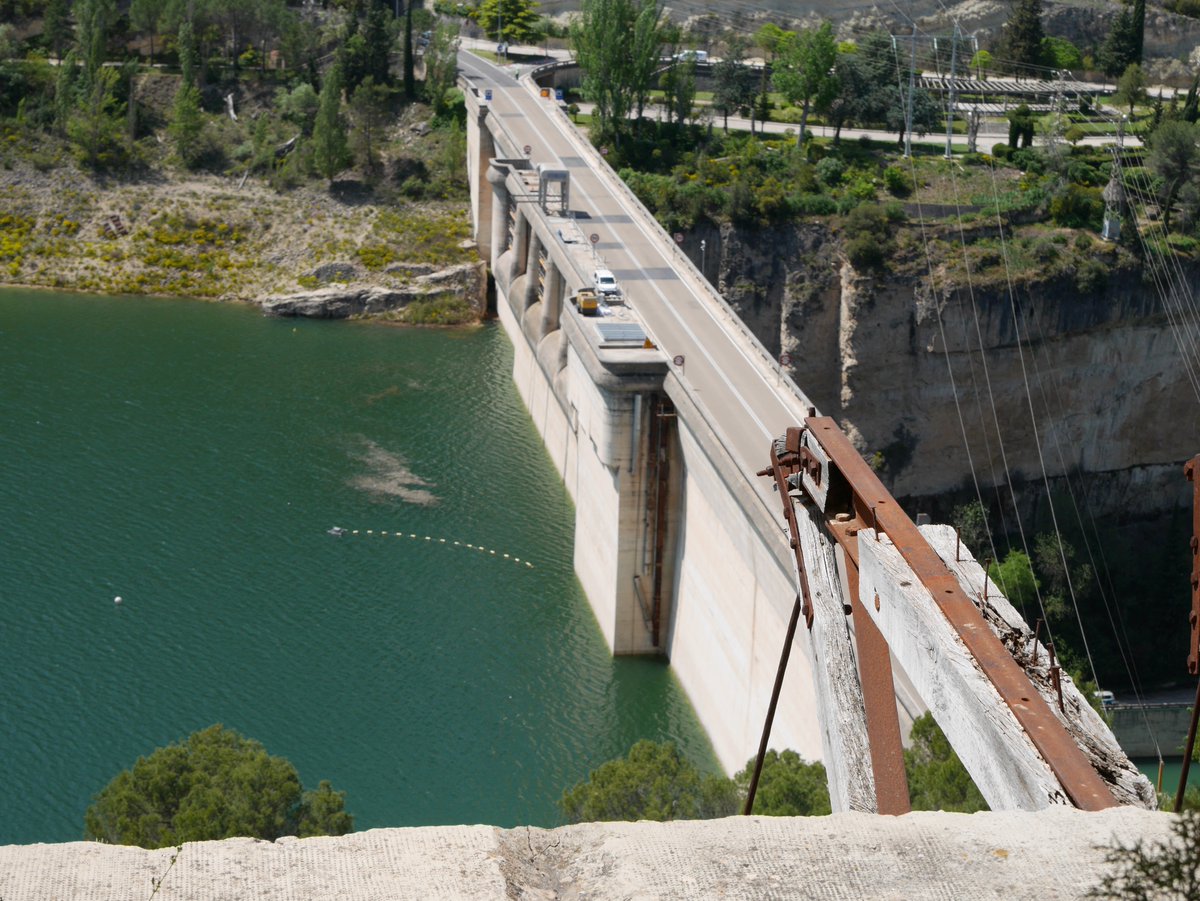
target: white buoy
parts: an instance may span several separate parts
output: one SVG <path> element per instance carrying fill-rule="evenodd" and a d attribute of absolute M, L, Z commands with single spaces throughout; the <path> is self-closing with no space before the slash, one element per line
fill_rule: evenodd
<path fill-rule="evenodd" d="M 115 596 L 114 599 L 114 604 L 119 605 L 123 604 L 123 600 L 121 596 Z"/>

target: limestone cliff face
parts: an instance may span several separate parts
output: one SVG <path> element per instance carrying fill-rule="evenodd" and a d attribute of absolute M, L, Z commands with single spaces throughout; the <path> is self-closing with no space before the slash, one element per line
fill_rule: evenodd
<path fill-rule="evenodd" d="M 1053 481 L 1065 474 L 1085 473 L 1093 514 L 1149 515 L 1187 502 L 1189 492 L 1179 465 L 1200 450 L 1194 395 L 1160 297 L 1135 262 L 1106 253 L 1107 279 L 1081 280 L 1069 269 L 1053 275 L 1016 272 L 1011 297 L 1004 279 L 933 293 L 924 275 L 882 275 L 856 270 L 842 252 L 837 237 L 822 225 L 802 224 L 779 229 L 746 231 L 726 226 L 708 239 L 710 277 L 770 350 L 791 353 L 793 376 L 825 414 L 836 417 L 897 496 L 916 501 L 917 509 L 937 508 L 934 496 L 973 496 L 972 470 L 985 488 L 1004 483 L 1006 468 L 1017 484 L 1042 489 L 1042 468 Z M 1023 491 L 1021 504 L 1033 505 L 1044 491 Z"/>

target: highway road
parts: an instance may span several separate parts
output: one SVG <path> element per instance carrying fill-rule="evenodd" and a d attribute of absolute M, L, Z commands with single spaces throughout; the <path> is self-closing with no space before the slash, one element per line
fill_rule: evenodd
<path fill-rule="evenodd" d="M 769 442 L 789 426 L 798 424 L 808 403 L 750 341 L 715 296 L 711 296 L 674 245 L 618 185 L 610 170 L 599 172 L 581 139 L 558 108 L 518 82 L 505 70 L 464 52 L 459 57 L 460 70 L 475 87 L 493 89 L 491 111 L 519 148 L 528 145 L 532 164 L 547 163 L 569 169 L 571 206 L 579 215 L 584 232 L 599 234 L 598 249 L 607 268 L 613 270 L 649 335 L 670 360 L 680 354 L 685 362 L 672 368 L 709 416 L 709 423 L 742 471 L 756 484 L 765 500 L 769 495 L 766 479 L 754 479 L 753 474 L 768 463 Z M 767 507 L 776 515 L 777 500 Z"/>

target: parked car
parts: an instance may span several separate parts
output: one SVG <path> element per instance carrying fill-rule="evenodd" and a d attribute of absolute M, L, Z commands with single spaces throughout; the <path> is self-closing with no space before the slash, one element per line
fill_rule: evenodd
<path fill-rule="evenodd" d="M 615 277 L 612 272 L 606 269 L 599 269 L 594 272 L 593 286 L 596 294 L 602 296 L 610 296 L 619 294 L 620 290 Z"/>

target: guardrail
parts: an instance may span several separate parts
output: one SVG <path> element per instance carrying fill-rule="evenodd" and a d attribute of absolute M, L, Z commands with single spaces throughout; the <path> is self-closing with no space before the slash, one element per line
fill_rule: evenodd
<path fill-rule="evenodd" d="M 624 197 L 629 207 L 634 210 L 644 223 L 662 235 L 663 243 L 671 248 L 673 259 L 689 276 L 703 297 L 715 304 L 717 308 L 781 382 L 791 387 L 801 408 L 796 420 L 800 422 L 809 409 L 815 407 L 800 387 L 745 323 L 724 297 L 716 290 L 690 259 L 671 238 L 640 200 L 616 173 L 589 140 L 585 139 L 562 107 L 557 106 L 567 125 L 571 139 L 592 163 L 596 171 L 606 178 L 614 189 Z M 541 89 L 536 80 L 539 76 L 564 68 L 575 67 L 575 61 L 557 61 L 535 67 L 521 79 L 529 90 L 535 92 Z"/>

